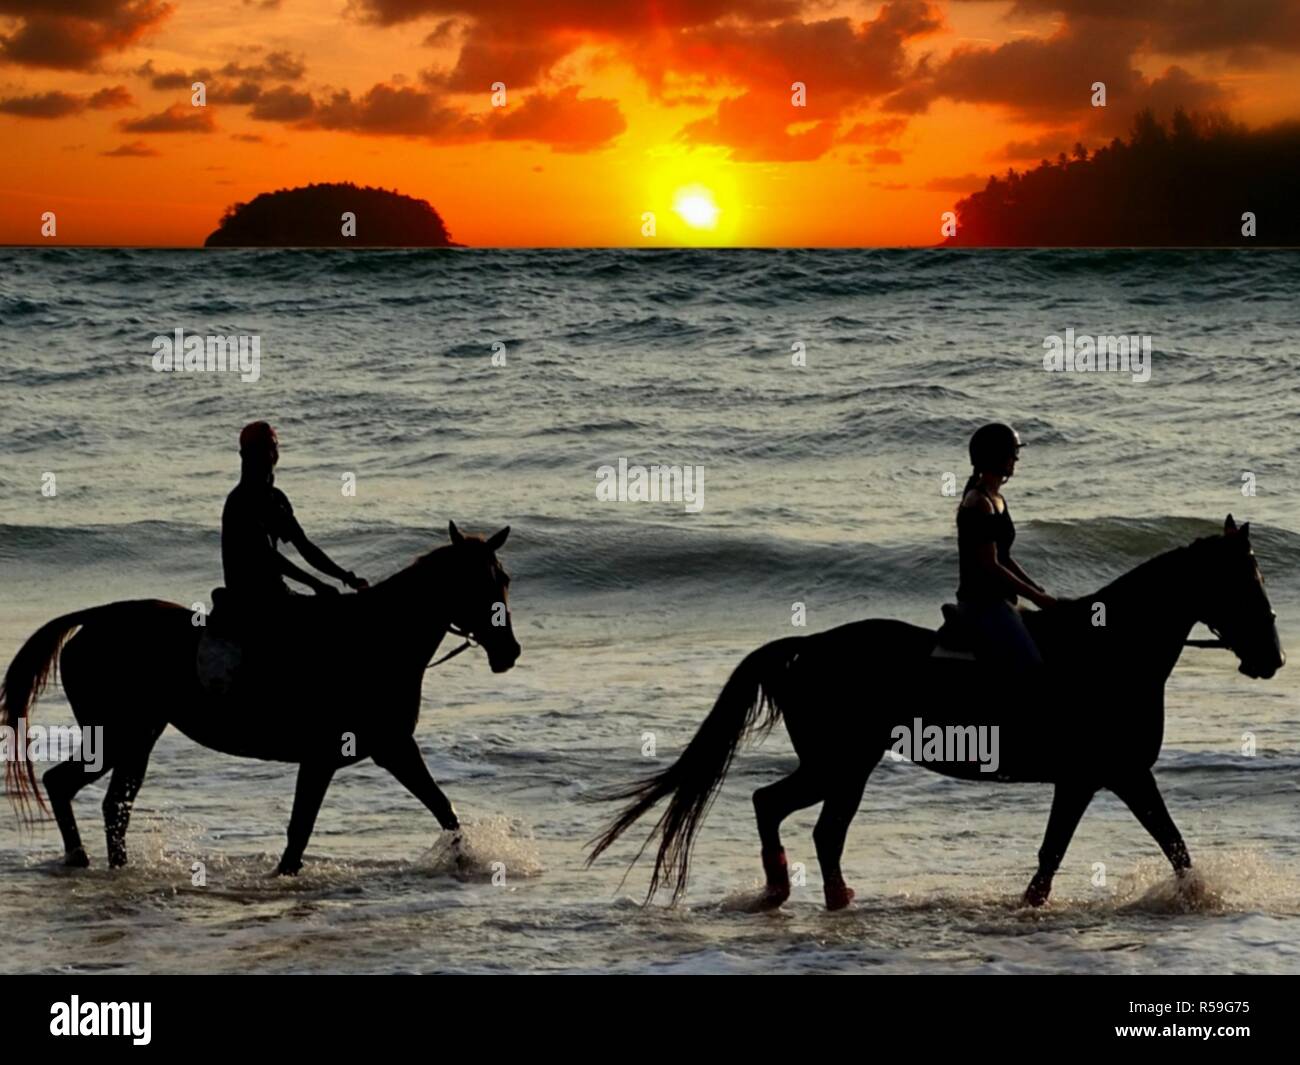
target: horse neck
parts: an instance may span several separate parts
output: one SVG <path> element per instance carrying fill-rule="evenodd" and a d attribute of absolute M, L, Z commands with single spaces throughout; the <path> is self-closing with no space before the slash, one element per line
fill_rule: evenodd
<path fill-rule="evenodd" d="M 1197 577 L 1189 548 L 1178 548 L 1149 560 L 1092 595 L 1078 600 L 1091 614 L 1096 603 L 1104 603 L 1106 611 L 1106 635 L 1127 645 L 1134 653 L 1134 660 L 1145 660 L 1165 678 L 1172 672 L 1196 619 L 1193 598 Z"/>
<path fill-rule="evenodd" d="M 445 547 L 436 550 L 389 578 L 377 584 L 367 594 L 372 609 L 371 620 L 376 635 L 389 645 L 405 648 L 423 664 L 432 658 L 451 625 L 450 607 L 441 591 L 448 561 Z"/>

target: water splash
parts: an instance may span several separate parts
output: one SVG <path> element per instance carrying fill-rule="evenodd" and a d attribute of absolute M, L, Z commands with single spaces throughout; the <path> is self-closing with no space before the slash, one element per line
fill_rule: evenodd
<path fill-rule="evenodd" d="M 543 871 L 538 850 L 530 830 L 520 821 L 499 816 L 473 823 L 463 823 L 458 830 L 441 832 L 428 852 L 416 862 L 417 868 L 433 875 L 449 875 L 462 880 L 491 880 L 502 877 L 536 877 Z"/>

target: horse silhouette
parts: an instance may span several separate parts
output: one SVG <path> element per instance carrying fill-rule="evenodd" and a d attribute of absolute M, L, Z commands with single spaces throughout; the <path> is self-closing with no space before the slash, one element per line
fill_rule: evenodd
<path fill-rule="evenodd" d="M 1025 616 L 1046 663 L 1041 673 L 1005 676 L 1000 683 L 977 663 L 934 657 L 937 632 L 893 620 L 865 620 L 813 635 L 779 639 L 752 652 L 737 666 L 701 727 L 673 766 L 604 797 L 630 803 L 595 842 L 588 865 L 662 799 L 669 802 L 634 862 L 657 837 L 660 842 L 646 900 L 671 880 L 674 902 L 684 893 L 694 838 L 742 740 L 783 720 L 800 763 L 790 775 L 753 793 L 767 886 L 755 908 L 780 907 L 791 890 L 778 828 L 796 810 L 823 803 L 813 834 L 828 909 L 846 907 L 854 895 L 844 882 L 840 864 L 846 834 L 872 770 L 902 729 L 913 729 L 918 720 L 945 730 L 985 729 L 999 740 L 996 771 L 943 749 L 918 764 L 937 773 L 969 780 L 1052 783 L 1055 787 L 1045 838 L 1024 901 L 1041 906 L 1080 819 L 1097 790 L 1108 788 L 1127 804 L 1181 876 L 1192 862 L 1151 773 L 1163 741 L 1164 687 L 1196 622 L 1205 623 L 1238 656 L 1244 675 L 1268 679 L 1285 663 L 1272 611 L 1250 543 L 1248 523 L 1238 528 L 1229 514 L 1222 535 L 1207 537 L 1150 559 L 1094 594 Z"/>
<path fill-rule="evenodd" d="M 27 720 L 58 659 L 65 691 L 81 728 L 102 728 L 102 759 L 96 771 L 76 760 L 58 763 L 42 777 L 64 843 L 66 865 L 89 865 L 71 802 L 80 789 L 111 769 L 112 775 L 103 804 L 110 867 L 126 864 L 125 835 L 132 805 L 145 775 L 152 747 L 168 724 L 202 745 L 233 755 L 300 764 L 286 847 L 276 872 L 297 874 L 318 811 L 335 771 L 370 756 L 421 800 L 445 830 L 460 827 L 453 807 L 429 773 L 415 739 L 424 672 L 449 629 L 481 644 L 495 673 L 511 669 L 520 653 L 506 605 L 509 578 L 495 556 L 510 531 L 507 527 L 486 540 L 464 535 L 450 522 L 450 544 L 432 550 L 395 575 L 357 594 L 285 601 L 283 617 L 269 604 L 257 639 L 274 643 L 249 648 L 235 689 L 219 697 L 199 683 L 195 658 L 204 629 L 193 624 L 191 610 L 158 599 L 118 602 L 71 613 L 50 621 L 28 639 L 9 666 L 0 695 L 6 724 L 14 728 Z M 45 810 L 31 760 L 6 764 L 6 784 L 22 813 L 30 819 L 32 799 Z"/>

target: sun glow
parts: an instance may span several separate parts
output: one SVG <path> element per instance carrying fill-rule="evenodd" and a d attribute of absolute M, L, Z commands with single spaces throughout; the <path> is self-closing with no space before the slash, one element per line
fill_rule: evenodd
<path fill-rule="evenodd" d="M 691 228 L 712 230 L 716 228 L 721 211 L 714 200 L 712 192 L 702 185 L 692 185 L 677 189 L 674 196 L 673 209 Z"/>

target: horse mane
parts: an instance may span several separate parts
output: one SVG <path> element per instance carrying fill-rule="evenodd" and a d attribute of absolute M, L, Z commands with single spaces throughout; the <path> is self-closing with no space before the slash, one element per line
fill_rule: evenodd
<path fill-rule="evenodd" d="M 1167 550 L 1142 562 L 1132 569 L 1127 571 L 1091 595 L 1078 598 L 1091 600 L 1112 598 L 1118 595 L 1127 595 L 1136 587 L 1143 587 L 1150 583 L 1153 578 L 1164 575 L 1165 571 L 1172 569 L 1175 562 L 1184 562 L 1193 548 L 1204 540 L 1198 540 L 1189 545 L 1184 545 Z"/>

